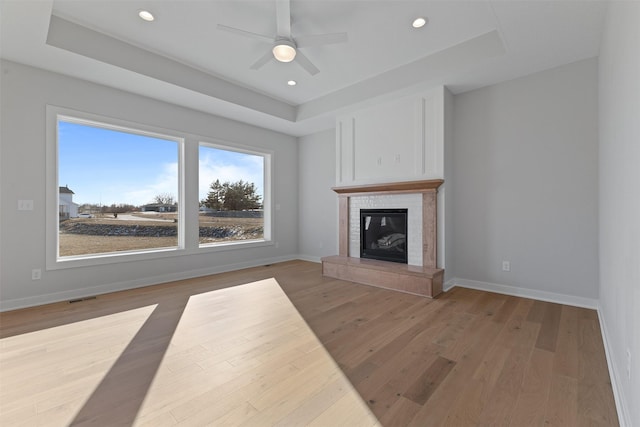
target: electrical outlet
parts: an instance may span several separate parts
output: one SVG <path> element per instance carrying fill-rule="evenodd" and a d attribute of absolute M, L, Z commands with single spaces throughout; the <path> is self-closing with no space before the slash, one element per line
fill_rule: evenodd
<path fill-rule="evenodd" d="M 631 352 L 628 348 L 626 352 L 627 358 L 627 364 L 626 369 L 627 377 L 630 381 L 631 379 Z"/>
<path fill-rule="evenodd" d="M 510 261 L 502 261 L 502 271 L 506 272 L 510 272 Z"/>
<path fill-rule="evenodd" d="M 41 269 L 32 269 L 32 280 L 40 280 L 41 278 Z"/>

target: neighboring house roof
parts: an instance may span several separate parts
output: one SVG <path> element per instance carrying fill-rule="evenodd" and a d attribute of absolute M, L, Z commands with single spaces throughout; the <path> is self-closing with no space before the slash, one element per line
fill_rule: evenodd
<path fill-rule="evenodd" d="M 76 194 L 73 191 L 66 186 L 62 187 L 59 187 L 59 193 L 62 194 Z"/>

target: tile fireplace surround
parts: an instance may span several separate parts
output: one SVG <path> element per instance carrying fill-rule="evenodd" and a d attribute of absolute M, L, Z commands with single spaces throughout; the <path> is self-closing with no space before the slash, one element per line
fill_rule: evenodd
<path fill-rule="evenodd" d="M 442 292 L 444 269 L 437 269 L 437 191 L 444 180 L 431 180 L 413 181 L 332 188 L 339 196 L 339 255 L 322 258 L 323 275 L 340 279 L 433 298 Z M 409 262 L 415 264 L 405 264 L 367 259 L 351 256 L 359 252 L 359 248 L 350 248 L 355 245 L 353 227 L 360 226 L 351 219 L 350 206 L 355 206 L 350 199 L 358 198 L 357 206 L 361 203 L 362 197 L 382 195 L 420 195 L 422 204 L 421 209 L 414 209 L 409 212 L 421 212 L 422 254 L 409 253 Z M 386 198 L 390 200 L 403 200 L 401 199 Z M 409 218 L 409 222 L 415 219 Z"/>

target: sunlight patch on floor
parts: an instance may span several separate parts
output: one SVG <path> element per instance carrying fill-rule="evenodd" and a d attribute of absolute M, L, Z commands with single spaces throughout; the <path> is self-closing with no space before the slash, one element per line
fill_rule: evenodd
<path fill-rule="evenodd" d="M 379 425 L 376 418 L 315 335 L 274 278 L 199 293 L 196 289 L 180 288 L 153 301 L 152 305 L 0 339 L 0 403 L 0 414 L 0 425 L 38 425 L 63 426 L 72 424 L 161 426 L 166 425 L 333 425 L 337 422 L 357 426 Z M 118 302 L 101 300 L 85 308 L 99 312 L 117 307 Z M 91 316 L 91 311 L 85 311 L 77 315 Z"/>
<path fill-rule="evenodd" d="M 202 425 L 213 422 L 234 425 L 303 425 L 314 422 L 320 425 L 334 425 L 339 413 L 356 422 L 349 425 L 377 425 L 377 420 L 292 304 L 275 279 L 271 278 L 247 284 L 191 296 L 136 420 L 136 425 L 170 425 L 174 422 L 189 425 Z"/>
<path fill-rule="evenodd" d="M 153 311 L 157 305 L 150 305 L 144 307 L 9 337 L 0 340 L 0 425 L 67 425 L 88 398 Z"/>

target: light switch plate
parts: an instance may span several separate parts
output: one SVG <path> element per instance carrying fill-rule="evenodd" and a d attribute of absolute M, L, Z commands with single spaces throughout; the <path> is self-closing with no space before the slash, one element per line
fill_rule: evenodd
<path fill-rule="evenodd" d="M 34 201 L 32 200 L 18 200 L 18 210 L 21 211 L 32 211 L 34 208 Z"/>

